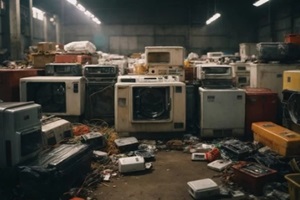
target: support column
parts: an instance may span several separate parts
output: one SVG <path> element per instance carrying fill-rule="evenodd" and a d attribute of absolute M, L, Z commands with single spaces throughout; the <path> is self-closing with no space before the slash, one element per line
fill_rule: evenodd
<path fill-rule="evenodd" d="M 46 14 L 44 14 L 44 41 L 47 42 L 48 40 L 48 19 Z"/>
<path fill-rule="evenodd" d="M 10 0 L 9 3 L 9 9 L 10 29 L 10 58 L 14 60 L 21 59 L 22 54 L 21 43 L 21 28 L 20 23 L 21 25 L 20 18 L 20 0 Z"/>
<path fill-rule="evenodd" d="M 34 34 L 33 25 L 33 14 L 32 10 L 33 4 L 33 0 L 29 0 L 29 9 L 30 23 L 30 45 L 33 45 L 33 38 Z"/>
<path fill-rule="evenodd" d="M 60 31 L 61 33 L 60 28 L 60 20 L 58 16 L 56 15 L 54 15 L 55 26 L 56 36 L 56 42 L 58 45 L 61 41 L 60 40 Z"/>

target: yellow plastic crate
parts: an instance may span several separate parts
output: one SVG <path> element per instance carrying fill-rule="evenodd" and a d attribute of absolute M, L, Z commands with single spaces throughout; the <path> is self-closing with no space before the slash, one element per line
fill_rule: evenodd
<path fill-rule="evenodd" d="M 272 122 L 254 122 L 256 123 L 252 123 L 252 129 L 255 142 L 256 141 L 260 142 L 265 145 L 269 147 L 274 151 L 283 156 L 286 156 L 299 155 L 300 153 L 299 149 L 300 145 L 300 134 L 283 127 Z"/>
<path fill-rule="evenodd" d="M 283 76 L 283 90 L 298 91 L 296 92 L 300 91 L 300 70 L 286 70 L 288 71 L 284 71 Z"/>

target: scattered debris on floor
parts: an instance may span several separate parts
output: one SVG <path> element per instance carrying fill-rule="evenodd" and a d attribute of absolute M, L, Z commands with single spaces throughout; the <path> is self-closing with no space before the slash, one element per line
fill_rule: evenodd
<path fill-rule="evenodd" d="M 191 157 L 191 162 L 203 162 L 207 163 L 208 170 L 213 170 L 217 172 L 216 177 L 220 178 L 222 184 L 218 185 L 210 179 L 200 180 L 193 180 L 182 184 L 187 184 L 192 197 L 196 198 L 211 196 L 228 197 L 238 199 L 273 199 L 284 200 L 289 199 L 293 191 L 292 187 L 296 188 L 295 195 L 299 195 L 300 160 L 298 156 L 293 156 L 285 157 L 278 154 L 269 147 L 257 142 L 245 142 L 235 138 L 226 138 L 208 141 L 202 141 L 198 137 L 191 135 L 184 135 L 183 139 L 172 139 L 167 141 L 155 140 L 139 140 L 134 137 L 128 137 L 120 138 L 113 128 L 109 128 L 106 126 L 93 126 L 82 124 L 75 124 L 73 127 L 74 138 L 52 150 L 60 153 L 65 152 L 64 157 L 50 157 L 56 161 L 51 162 L 45 158 L 37 163 L 20 167 L 21 181 L 20 195 L 26 197 L 35 198 L 36 196 L 47 199 L 47 195 L 53 192 L 54 188 L 49 185 L 57 185 L 62 180 L 61 177 L 68 176 L 76 177 L 82 175 L 77 172 L 78 167 L 74 168 L 71 174 L 68 174 L 70 169 L 65 168 L 67 163 L 80 166 L 79 162 L 89 162 L 91 167 L 85 171 L 84 178 L 75 178 L 77 181 L 64 186 L 72 186 L 62 194 L 62 199 L 70 199 L 74 200 L 85 199 L 97 199 L 92 195 L 99 185 L 113 188 L 118 187 L 110 182 L 114 179 L 121 179 L 124 175 L 151 173 L 151 169 L 155 168 L 155 155 L 161 151 L 178 151 L 186 154 Z M 90 157 L 84 161 L 75 154 L 78 145 L 85 149 Z M 37 193 L 32 191 L 29 186 L 33 188 L 40 188 Z M 297 178 L 288 174 L 296 173 Z M 70 156 L 73 151 L 75 156 Z M 79 171 L 83 172 L 81 166 Z M 50 152 L 49 156 L 54 154 Z M 57 163 L 56 167 L 53 163 Z M 81 183 L 77 182 L 81 179 Z"/>

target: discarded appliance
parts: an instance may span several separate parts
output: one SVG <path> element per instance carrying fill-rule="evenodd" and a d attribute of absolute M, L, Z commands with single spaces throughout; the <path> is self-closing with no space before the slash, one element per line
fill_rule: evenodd
<path fill-rule="evenodd" d="M 142 171 L 146 169 L 145 166 L 145 161 L 143 157 L 139 156 L 131 156 L 133 157 L 119 158 L 118 163 L 118 168 L 120 173 L 125 173 L 138 171 Z"/>
<path fill-rule="evenodd" d="M 207 160 L 206 155 L 206 153 L 192 153 L 191 158 L 192 161 L 202 161 Z"/>
<path fill-rule="evenodd" d="M 33 158 L 37 156 L 37 155 L 42 149 L 41 124 L 40 120 L 41 116 L 41 106 L 32 102 L 2 102 L 0 105 L 0 168 L 11 167 Z"/>
<path fill-rule="evenodd" d="M 246 190 L 256 195 L 261 195 L 263 191 L 263 186 L 267 183 L 276 179 L 277 171 L 263 166 L 256 163 L 246 162 L 241 162 L 239 163 L 232 166 L 232 167 L 234 174 L 233 181 L 239 184 Z"/>
<path fill-rule="evenodd" d="M 19 167 L 20 187 L 26 198 L 31 199 L 48 199 L 46 200 L 58 199 L 62 194 L 68 190 L 73 187 L 77 187 L 80 182 L 83 181 L 86 175 L 90 170 L 91 161 L 92 157 L 92 152 L 89 147 L 85 144 L 63 144 L 59 146 L 44 152 L 40 154 L 38 158 L 34 160 Z"/>
<path fill-rule="evenodd" d="M 46 146 L 50 145 L 54 145 L 72 137 L 73 136 L 72 129 L 72 124 L 68 121 L 64 119 L 58 117 L 52 116 L 48 116 L 50 117 L 46 117 L 42 118 L 41 123 L 42 121 L 42 133 L 43 145 Z"/>
<path fill-rule="evenodd" d="M 114 141 L 116 145 L 120 151 L 120 152 L 124 152 L 133 151 L 138 149 L 139 142 L 138 141 L 135 137 L 127 137 L 123 138 L 118 138 L 114 140 L 116 141 Z"/>
<path fill-rule="evenodd" d="M 89 133 L 88 133 L 81 136 L 81 140 L 83 144 L 84 143 L 88 144 L 90 148 L 97 149 L 103 148 L 105 145 L 105 140 L 103 134 L 99 132 L 94 131 Z"/>
<path fill-rule="evenodd" d="M 227 160 L 219 159 L 221 160 L 216 160 L 212 162 L 207 165 L 208 167 L 208 168 L 218 171 L 222 171 L 232 164 L 232 161 L 231 160 Z"/>
<path fill-rule="evenodd" d="M 203 179 L 187 182 L 188 188 L 188 190 L 191 196 L 195 199 L 205 199 L 212 198 L 215 196 L 219 195 L 220 191 L 218 186 L 212 179 L 206 178 L 207 179 Z"/>

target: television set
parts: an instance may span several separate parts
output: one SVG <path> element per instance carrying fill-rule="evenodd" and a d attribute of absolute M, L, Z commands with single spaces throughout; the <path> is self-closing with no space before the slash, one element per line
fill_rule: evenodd
<path fill-rule="evenodd" d="M 20 101 L 33 101 L 38 104 L 40 104 L 42 109 L 42 113 L 47 115 L 70 116 L 79 116 L 84 113 L 85 93 L 85 78 L 77 76 L 38 76 L 34 77 L 20 78 Z"/>

